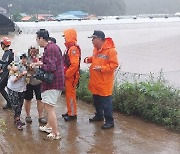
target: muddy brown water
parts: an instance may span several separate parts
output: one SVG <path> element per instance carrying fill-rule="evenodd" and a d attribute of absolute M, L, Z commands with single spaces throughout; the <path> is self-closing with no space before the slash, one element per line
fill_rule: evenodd
<path fill-rule="evenodd" d="M 62 36 L 64 29 L 73 27 L 77 29 L 78 37 L 78 43 L 82 50 L 82 60 L 87 56 L 92 55 L 92 50 L 93 48 L 91 40 L 87 37 L 92 34 L 94 29 L 100 29 L 104 31 L 107 37 L 112 37 L 114 41 L 118 54 L 119 64 L 120 62 L 122 71 L 141 73 L 158 72 L 162 69 L 165 71 L 172 71 L 179 70 L 180 66 L 179 60 L 180 56 L 180 46 L 179 42 L 180 36 L 180 18 L 178 18 L 176 22 L 169 22 L 155 23 L 128 23 L 104 24 L 100 24 L 82 25 L 87 21 L 82 21 L 81 25 L 75 25 L 76 23 L 69 21 L 69 23 L 64 23 L 62 22 L 58 23 L 32 23 L 24 23 L 18 24 L 23 28 L 23 33 L 19 35 L 9 35 L 12 41 L 12 48 L 14 49 L 15 53 L 27 51 L 28 47 L 35 41 L 36 37 L 35 32 L 40 28 L 45 28 L 49 30 L 51 36 L 57 38 L 57 43 L 61 48 L 63 52 L 65 50 L 64 43 L 64 39 Z M 81 62 L 81 68 L 85 69 L 89 67 Z M 1 51 L 0 55 L 2 55 Z"/>
<path fill-rule="evenodd" d="M 5 126 L 0 124 L 0 153 L 27 154 L 72 154 L 83 154 L 87 153 L 94 154 L 113 154 L 111 153 L 120 154 L 180 154 L 180 135 L 167 130 L 163 127 L 158 126 L 154 124 L 144 122 L 137 118 L 124 116 L 119 113 L 114 113 L 115 121 L 115 128 L 105 131 L 100 128 L 103 123 L 89 123 L 88 118 L 93 116 L 94 110 L 93 106 L 78 100 L 78 117 L 77 121 L 65 122 L 61 116 L 62 113 L 66 112 L 66 107 L 64 97 L 61 98 L 56 108 L 56 110 L 58 117 L 58 125 L 62 137 L 61 141 L 47 141 L 43 139 L 47 134 L 38 131 L 39 124 L 37 118 L 36 102 L 33 102 L 32 111 L 31 115 L 33 120 L 32 124 L 28 124 L 25 126 L 23 131 L 19 131 L 14 127 L 13 120 L 13 114 L 11 110 L 7 111 L 3 111 L 1 108 L 5 101 L 0 96 L 0 120 L 5 122 Z M 93 25 L 87 27 L 83 26 L 77 28 L 78 32 L 79 43 L 82 49 L 82 59 L 87 56 L 92 54 L 92 42 L 86 37 L 91 35 L 94 29 L 101 29 L 105 31 L 107 35 L 113 37 L 118 52 L 118 56 L 122 71 L 142 73 L 157 72 L 162 68 L 166 71 L 175 71 L 180 69 L 180 51 L 180 46 L 179 42 L 180 38 L 180 22 L 171 22 L 167 23 L 153 23 L 113 25 L 108 26 L 104 25 Z M 27 51 L 27 49 L 35 39 L 34 29 L 27 29 L 26 33 L 19 35 L 10 35 L 12 42 L 12 48 L 14 49 L 15 53 Z M 51 36 L 55 37 L 62 50 L 64 51 L 63 37 L 61 37 L 63 29 L 59 30 L 57 27 L 57 32 L 52 31 Z M 82 63 L 81 67 L 85 69 L 89 67 Z M 23 109 L 22 115 L 22 119 L 25 119 L 25 114 Z M 2 51 L 0 48 L 0 55 L 2 55 Z"/>

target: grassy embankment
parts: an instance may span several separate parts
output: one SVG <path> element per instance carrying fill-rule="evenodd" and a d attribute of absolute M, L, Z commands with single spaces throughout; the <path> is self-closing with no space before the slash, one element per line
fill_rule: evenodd
<path fill-rule="evenodd" d="M 156 123 L 157 124 L 162 125 L 170 129 L 175 131 L 180 132 L 180 90 L 176 89 L 168 85 L 161 74 L 160 74 L 158 78 L 154 78 L 153 76 L 149 75 L 149 79 L 145 81 L 139 81 L 135 80 L 132 82 L 124 81 L 119 84 L 116 80 L 115 83 L 113 98 L 114 110 L 120 111 L 121 113 L 133 116 L 137 116 L 147 121 Z M 80 99 L 89 103 L 93 102 L 91 93 L 88 91 L 87 86 L 89 75 L 87 71 L 82 71 L 79 87 L 77 90 L 77 97 Z"/>

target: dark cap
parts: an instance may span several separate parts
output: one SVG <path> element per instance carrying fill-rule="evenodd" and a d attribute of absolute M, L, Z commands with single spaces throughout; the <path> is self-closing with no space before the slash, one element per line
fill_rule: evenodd
<path fill-rule="evenodd" d="M 93 34 L 94 35 L 92 35 L 87 38 L 96 38 L 97 37 L 102 39 L 103 41 L 105 39 L 105 35 L 103 31 L 97 30 L 95 30 Z"/>
<path fill-rule="evenodd" d="M 41 29 L 36 32 L 36 33 L 39 38 L 42 37 L 43 39 L 48 40 L 49 38 L 49 32 L 45 29 Z"/>

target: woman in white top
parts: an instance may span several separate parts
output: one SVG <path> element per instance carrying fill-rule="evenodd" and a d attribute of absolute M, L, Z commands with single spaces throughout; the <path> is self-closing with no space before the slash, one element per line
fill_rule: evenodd
<path fill-rule="evenodd" d="M 26 76 L 27 72 L 26 67 L 27 61 L 27 57 L 24 53 L 20 58 L 21 59 L 19 64 L 11 66 L 9 66 L 10 74 L 8 81 L 7 87 L 8 91 L 9 98 L 13 109 L 14 109 L 14 122 L 18 130 L 23 130 L 23 127 L 21 127 L 25 124 L 22 122 L 21 123 L 20 117 L 24 100 L 24 96 L 26 89 Z"/>

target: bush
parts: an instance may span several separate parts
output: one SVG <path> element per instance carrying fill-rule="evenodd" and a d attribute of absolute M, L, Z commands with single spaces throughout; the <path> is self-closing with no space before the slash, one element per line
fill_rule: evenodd
<path fill-rule="evenodd" d="M 134 79 L 133 83 L 126 80 L 119 84 L 116 79 L 115 83 L 113 95 L 113 100 L 114 110 L 120 111 L 122 113 L 129 115 L 137 116 L 147 121 L 153 122 L 157 124 L 162 125 L 178 132 L 180 132 L 180 91 L 172 87 L 167 85 L 166 81 L 163 78 L 161 74 L 157 79 L 151 76 L 148 80 L 144 81 L 139 81 Z M 93 102 L 92 95 L 88 90 L 87 85 L 88 85 L 89 73 L 86 71 L 81 71 L 81 75 L 79 87 L 77 90 L 77 97 L 82 100 L 88 102 L 88 103 Z"/>
<path fill-rule="evenodd" d="M 148 121 L 154 122 L 158 124 L 163 125 L 167 127 L 180 132 L 180 91 L 173 88 L 174 87 L 167 86 L 165 80 L 161 77 L 157 80 L 151 77 L 149 81 L 140 82 L 136 81 L 132 83 L 130 83 L 127 81 L 123 82 L 121 85 L 115 84 L 113 97 L 113 101 L 115 109 L 125 114 L 138 116 Z"/>
<path fill-rule="evenodd" d="M 77 98 L 89 103 L 92 103 L 93 102 L 92 95 L 88 90 L 88 86 L 89 74 L 87 71 L 83 71 L 81 70 L 80 72 L 81 76 L 80 78 L 79 85 L 76 92 L 77 94 Z"/>

